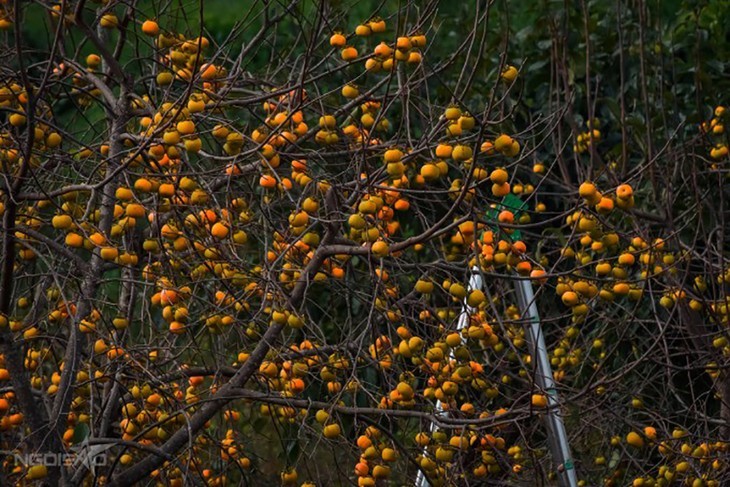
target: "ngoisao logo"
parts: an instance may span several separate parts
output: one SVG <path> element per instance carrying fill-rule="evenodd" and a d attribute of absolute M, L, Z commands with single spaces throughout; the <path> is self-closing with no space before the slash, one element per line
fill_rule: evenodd
<path fill-rule="evenodd" d="M 95 467 L 107 466 L 108 457 L 106 451 L 113 447 L 113 444 L 95 445 L 90 445 L 87 438 L 83 443 L 75 447 L 69 452 L 54 453 L 50 452 L 40 453 L 21 453 L 4 450 L 0 450 L 0 455 L 9 456 L 13 456 L 16 462 L 25 466 L 42 465 L 49 467 L 55 467 L 59 466 L 68 467 L 74 467 L 83 466 L 88 469 Z"/>

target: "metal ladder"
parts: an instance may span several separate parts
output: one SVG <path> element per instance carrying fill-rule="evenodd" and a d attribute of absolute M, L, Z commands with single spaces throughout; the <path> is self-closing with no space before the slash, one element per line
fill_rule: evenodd
<path fill-rule="evenodd" d="M 553 457 L 558 466 L 558 479 L 560 487 L 577 487 L 578 483 L 576 473 L 562 416 L 560 412 L 558 396 L 543 334 L 541 329 L 539 317 L 531 282 L 527 279 L 515 279 L 514 284 L 525 325 L 529 347 L 537 361 L 535 380 L 540 389 L 546 393 L 548 402 L 545 421 L 550 447 Z M 457 331 L 464 329 L 468 324 L 470 314 L 474 311 L 464 299 L 460 316 L 457 325 Z M 467 292 L 484 287 L 479 268 L 475 266 L 472 270 Z M 422 470 L 418 470 L 415 486 L 420 487 L 429 487 L 430 485 Z M 444 414 L 442 405 L 439 400 L 436 405 L 435 415 Z M 429 428 L 432 433 L 436 428 L 433 422 Z"/>

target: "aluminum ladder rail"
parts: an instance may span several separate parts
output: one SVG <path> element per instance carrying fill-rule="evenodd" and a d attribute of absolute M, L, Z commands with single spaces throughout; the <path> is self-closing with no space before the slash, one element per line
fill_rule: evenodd
<path fill-rule="evenodd" d="M 530 350 L 535 352 L 530 355 L 537 359 L 535 380 L 540 389 L 547 395 L 547 411 L 544 418 L 553 459 L 557 464 L 558 477 L 559 485 L 563 487 L 577 487 L 578 483 L 577 476 L 569 445 L 567 434 L 560 409 L 559 400 L 543 332 L 542 333 L 539 316 L 531 281 L 527 279 L 515 279 L 515 288 L 522 313 L 526 320 L 525 326 Z"/>
<path fill-rule="evenodd" d="M 474 310 L 467 303 L 467 298 L 464 298 L 460 315 L 459 315 L 456 332 L 460 332 L 469 325 L 469 316 Z M 474 266 L 471 271 L 471 275 L 467 289 L 467 296 L 473 290 L 478 289 L 482 290 L 483 283 L 479 268 Z M 419 469 L 418 472 L 415 485 L 418 487 L 429 487 L 430 484 L 424 474 L 423 470 Z M 438 416 L 444 413 L 441 401 L 437 401 L 434 414 Z M 429 430 L 431 433 L 436 429 L 435 423 L 431 423 Z M 452 350 L 450 356 L 451 360 L 455 358 Z M 426 447 L 424 447 L 424 454 L 426 451 Z"/>
<path fill-rule="evenodd" d="M 528 336 L 528 342 L 535 351 L 533 355 L 537 357 L 537 374 L 535 378 L 538 385 L 547 394 L 548 404 L 545 420 L 550 446 L 554 460 L 558 463 L 558 474 L 559 484 L 563 487 L 577 487 L 578 483 L 573 461 L 571 455 L 568 439 L 564 424 L 559 408 L 559 403 L 543 333 L 540 326 L 540 322 L 531 282 L 525 279 L 516 279 L 515 288 L 523 315 L 527 316 L 528 321 L 525 325 Z M 468 293 L 475 289 L 483 289 L 483 282 L 479 268 L 475 266 L 472 271 L 468 287 Z M 469 315 L 473 310 L 464 299 L 457 326 L 459 332 L 467 326 Z M 416 487 L 429 487 L 430 485 L 422 470 L 419 469 L 415 483 Z M 443 408 L 440 401 L 437 401 L 435 415 L 443 414 Z M 430 432 L 435 431 L 435 423 L 431 423 Z"/>

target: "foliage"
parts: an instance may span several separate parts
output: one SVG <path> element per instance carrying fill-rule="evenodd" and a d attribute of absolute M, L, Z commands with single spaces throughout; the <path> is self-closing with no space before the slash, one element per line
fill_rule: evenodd
<path fill-rule="evenodd" d="M 8 455 L 0 470 L 0 483 L 214 485 L 413 485 L 420 474 L 432 485 L 540 485 L 556 483 L 564 465 L 556 465 L 543 419 L 559 411 L 564 418 L 580 485 L 719 486 L 729 482 L 730 390 L 728 324 L 728 139 L 725 131 L 730 35 L 728 2 L 400 1 L 293 0 L 289 2 L 126 2 L 0 2 L 2 36 L 0 81 L 0 213 L 3 217 L 0 292 L 0 448 L 13 453 L 64 452 L 88 444 L 108 446 L 106 466 L 43 466 Z M 551 405 L 553 391 L 541 389 L 533 348 L 514 286 L 519 279 L 532 282 L 560 404 Z M 482 290 L 467 286 L 474 271 L 485 281 Z"/>

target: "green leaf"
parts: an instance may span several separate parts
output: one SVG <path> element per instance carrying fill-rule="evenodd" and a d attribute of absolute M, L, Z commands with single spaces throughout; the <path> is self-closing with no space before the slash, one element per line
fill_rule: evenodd
<path fill-rule="evenodd" d="M 549 59 L 543 59 L 545 60 L 538 61 L 529 65 L 527 68 L 527 72 L 532 72 L 540 70 L 546 66 L 549 61 Z"/>
<path fill-rule="evenodd" d="M 89 426 L 85 423 L 78 423 L 74 429 L 74 435 L 73 433 L 72 444 L 76 445 L 81 443 L 89 436 L 90 430 Z"/>
<path fill-rule="evenodd" d="M 518 220 L 521 215 L 524 211 L 526 207 L 526 203 L 521 200 L 517 195 L 510 193 L 503 198 L 501 202 L 487 212 L 487 217 L 491 220 L 496 221 L 500 212 L 504 210 L 509 210 L 514 214 L 515 220 Z M 509 238 L 513 240 L 521 240 L 521 232 L 518 230 L 514 230 L 510 235 L 504 234 Z"/>

